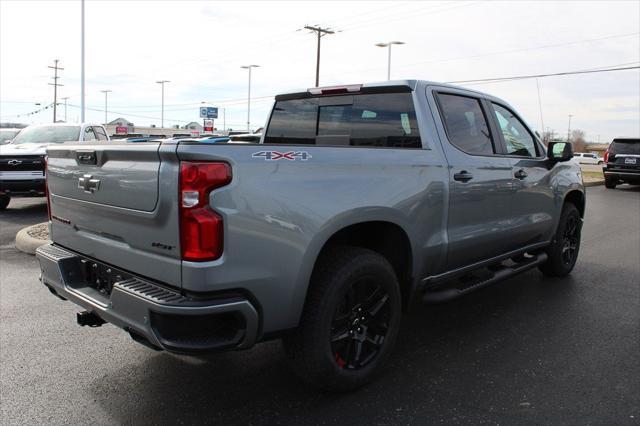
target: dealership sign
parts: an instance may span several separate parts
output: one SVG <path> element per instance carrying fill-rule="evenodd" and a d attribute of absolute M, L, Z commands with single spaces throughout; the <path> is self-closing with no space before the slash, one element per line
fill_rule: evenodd
<path fill-rule="evenodd" d="M 200 118 L 203 118 L 214 119 L 218 118 L 218 108 L 216 107 L 200 107 Z"/>
<path fill-rule="evenodd" d="M 117 126 L 116 129 L 116 134 L 128 134 L 128 127 L 124 126 Z"/>
<path fill-rule="evenodd" d="M 204 132 L 213 132 L 214 128 L 214 122 L 215 121 L 207 119 L 209 120 L 204 120 Z"/>

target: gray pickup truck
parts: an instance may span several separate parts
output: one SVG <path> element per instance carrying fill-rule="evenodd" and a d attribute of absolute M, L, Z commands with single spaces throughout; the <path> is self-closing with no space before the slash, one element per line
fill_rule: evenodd
<path fill-rule="evenodd" d="M 152 348 L 184 353 L 248 348 L 261 341 L 282 337 L 293 368 L 302 378 L 322 388 L 338 391 L 353 389 L 371 380 L 389 357 L 397 335 L 402 312 L 417 302 L 445 302 L 536 266 L 546 275 L 560 277 L 572 271 L 578 254 L 585 199 L 581 173 L 570 144 L 554 143 L 546 149 L 508 103 L 488 95 L 442 84 L 411 80 L 313 89 L 278 95 L 260 144 L 212 144 L 184 141 L 51 146 L 48 150 L 48 196 L 52 244 L 37 249 L 42 282 L 53 294 L 82 306 L 78 324 L 97 327 L 107 321 L 125 330 L 137 341 Z"/>

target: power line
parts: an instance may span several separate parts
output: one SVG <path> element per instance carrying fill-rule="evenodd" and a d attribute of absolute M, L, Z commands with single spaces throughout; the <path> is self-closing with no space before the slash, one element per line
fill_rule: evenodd
<path fill-rule="evenodd" d="M 469 59 L 474 59 L 484 57 L 515 53 L 527 51 L 546 49 L 578 44 L 594 42 L 618 38 L 637 36 L 640 32 L 633 33 L 628 33 L 612 35 L 589 39 L 577 40 L 567 42 L 538 46 L 529 47 L 500 51 L 490 52 L 481 54 L 425 61 L 416 62 L 403 65 L 397 68 L 403 69 L 414 66 L 419 65 L 441 63 Z M 372 68 L 360 69 L 346 71 L 340 74 L 352 74 L 381 69 L 383 67 L 373 67 Z"/>
<path fill-rule="evenodd" d="M 494 82 L 511 81 L 525 79 L 538 78 L 556 76 L 574 75 L 606 72 L 627 70 L 636 69 L 640 69 L 640 66 L 631 66 L 627 67 L 598 69 L 587 70 L 571 71 L 545 74 L 529 75 L 506 77 L 487 78 L 483 79 L 469 80 L 461 80 L 445 82 L 445 83 L 450 84 L 471 83 Z"/>
<path fill-rule="evenodd" d="M 438 6 L 432 8 L 422 9 L 421 8 L 403 12 L 406 12 L 395 15 L 381 17 L 378 19 L 371 20 L 358 23 L 351 27 L 345 27 L 344 31 L 351 31 L 365 27 L 382 23 L 387 24 L 391 22 L 403 21 L 404 19 L 425 14 L 435 14 L 455 9 L 478 5 L 486 0 L 459 4 L 450 7 L 438 8 Z"/>

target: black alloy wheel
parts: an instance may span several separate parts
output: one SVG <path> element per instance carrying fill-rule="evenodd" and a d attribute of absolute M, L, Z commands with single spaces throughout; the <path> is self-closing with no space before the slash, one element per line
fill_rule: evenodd
<path fill-rule="evenodd" d="M 331 350 L 338 367 L 346 369 L 359 369 L 368 365 L 379 353 L 384 343 L 388 331 L 390 315 L 389 294 L 383 287 L 377 284 L 365 281 L 359 281 L 354 283 L 346 293 L 342 304 L 337 308 L 332 321 L 331 338 Z"/>

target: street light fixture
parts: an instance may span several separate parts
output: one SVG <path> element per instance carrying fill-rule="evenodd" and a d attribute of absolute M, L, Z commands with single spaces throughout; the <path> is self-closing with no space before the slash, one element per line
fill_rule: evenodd
<path fill-rule="evenodd" d="M 156 83 L 161 84 L 162 88 L 162 97 L 161 116 L 161 128 L 164 128 L 164 87 L 165 83 L 169 83 L 171 81 L 165 80 L 159 80 L 161 81 L 156 81 Z"/>
<path fill-rule="evenodd" d="M 241 66 L 242 69 L 248 69 L 248 97 L 247 118 L 247 131 L 250 132 L 250 110 L 251 88 L 251 69 L 259 67 L 259 65 L 244 65 L 246 66 Z"/>
<path fill-rule="evenodd" d="M 388 63 L 387 76 L 387 80 L 390 80 L 391 57 L 391 46 L 394 45 L 401 45 L 405 44 L 404 42 L 400 41 L 390 41 L 392 42 L 384 43 L 378 43 L 374 46 L 381 47 L 387 47 L 388 49 Z"/>
<path fill-rule="evenodd" d="M 107 120 L 107 110 L 108 112 L 107 105 L 107 99 L 108 93 L 112 92 L 113 91 L 108 89 L 106 90 L 101 90 L 101 92 L 105 94 L 105 119 L 104 124 L 106 125 L 108 121 Z M 65 111 L 65 120 L 66 118 L 66 109 Z M 66 107 L 66 100 L 65 102 L 65 109 Z"/>

